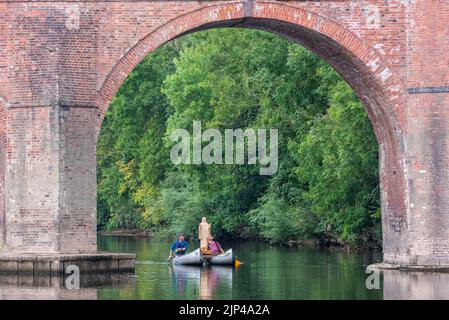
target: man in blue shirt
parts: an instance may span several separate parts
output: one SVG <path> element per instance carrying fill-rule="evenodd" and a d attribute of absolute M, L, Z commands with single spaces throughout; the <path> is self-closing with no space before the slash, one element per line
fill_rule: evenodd
<path fill-rule="evenodd" d="M 169 259 L 170 260 L 174 257 L 181 256 L 185 254 L 187 250 L 187 242 L 185 241 L 185 237 L 183 233 L 180 233 L 177 240 L 172 243 Z"/>

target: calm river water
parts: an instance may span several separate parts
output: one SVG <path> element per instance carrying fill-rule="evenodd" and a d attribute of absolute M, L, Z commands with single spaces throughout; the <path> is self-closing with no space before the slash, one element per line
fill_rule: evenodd
<path fill-rule="evenodd" d="M 99 241 L 99 248 L 108 251 L 137 252 L 136 285 L 120 289 L 113 288 L 100 290 L 99 298 L 166 299 L 377 299 L 382 298 L 382 290 L 365 290 L 365 269 L 367 264 L 381 259 L 381 253 L 368 252 L 364 254 L 318 250 L 312 247 L 290 248 L 280 247 L 258 242 L 223 243 L 224 250 L 232 245 L 233 251 L 243 263 L 236 269 L 228 267 L 213 267 L 205 268 L 181 266 L 171 267 L 166 261 L 169 251 L 170 244 L 141 238 L 113 237 L 102 237 Z"/>
<path fill-rule="evenodd" d="M 10 278 L 0 275 L 0 299 L 198 299 L 410 299 L 440 299 L 449 298 L 449 273 L 411 273 L 395 271 L 384 272 L 380 277 L 380 289 L 367 290 L 365 283 L 368 276 L 365 272 L 367 265 L 381 260 L 382 256 L 379 251 L 353 252 L 322 250 L 311 247 L 286 248 L 257 242 L 236 242 L 223 244 L 224 249 L 232 247 L 235 253 L 243 263 L 239 268 L 223 267 L 203 267 L 171 266 L 166 261 L 171 243 L 143 238 L 108 236 L 99 238 L 99 251 L 129 252 L 137 254 L 135 275 L 107 276 L 100 278 L 83 280 L 81 290 L 69 290 L 65 288 L 63 280 L 28 277 Z M 191 249 L 196 246 L 191 243 Z"/>

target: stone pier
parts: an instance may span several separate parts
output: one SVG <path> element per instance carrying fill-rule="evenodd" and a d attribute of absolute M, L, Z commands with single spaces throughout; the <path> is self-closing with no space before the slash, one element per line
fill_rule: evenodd
<path fill-rule="evenodd" d="M 123 273 L 134 272 L 135 254 L 113 253 L 77 254 L 12 254 L 4 253 L 0 255 L 0 274 L 16 274 L 55 275 L 61 275 L 65 274 L 69 266 L 74 266 L 78 267 L 81 275 L 86 274 Z"/>

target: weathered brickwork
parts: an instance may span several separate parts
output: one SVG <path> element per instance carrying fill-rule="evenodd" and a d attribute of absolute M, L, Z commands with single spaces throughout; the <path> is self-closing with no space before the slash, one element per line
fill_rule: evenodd
<path fill-rule="evenodd" d="M 5 205 L 5 196 L 4 198 L 5 190 L 5 126 L 4 128 L 5 120 L 5 110 L 3 102 L 0 97 L 0 251 L 3 246 L 5 242 L 5 220 L 6 216 Z"/>
<path fill-rule="evenodd" d="M 59 214 L 59 250 L 63 252 L 91 252 L 96 250 L 96 160 L 95 156 L 96 150 L 96 144 L 91 142 L 96 140 L 96 124 L 95 119 L 100 117 L 97 108 L 61 107 L 60 112 L 60 122 L 62 135 L 60 137 L 60 154 L 59 177 L 60 181 L 59 202 L 60 209 Z"/>
<path fill-rule="evenodd" d="M 60 187 L 58 171 L 58 144 L 59 136 L 58 132 L 57 113 L 58 107 L 32 107 L 28 108 L 11 108 L 7 109 L 6 128 L 6 160 L 5 183 L 6 219 L 6 241 L 4 250 L 12 252 L 38 252 L 53 251 L 58 249 L 59 203 L 58 191 Z"/>
<path fill-rule="evenodd" d="M 95 145 L 103 118 L 111 100 L 124 80 L 141 60 L 153 50 L 175 37 L 206 28 L 229 27 L 257 28 L 273 32 L 292 39 L 321 56 L 347 80 L 365 105 L 379 143 L 384 252 L 384 260 L 391 263 L 429 265 L 449 265 L 449 134 L 449 2 L 445 0 L 343 0 L 299 1 L 253 0 L 218 1 L 69 1 L 51 0 L 47 2 L 0 0 L 0 190 L 3 196 L 0 200 L 0 245 L 5 252 L 94 252 L 96 248 L 95 223 L 96 216 Z"/>

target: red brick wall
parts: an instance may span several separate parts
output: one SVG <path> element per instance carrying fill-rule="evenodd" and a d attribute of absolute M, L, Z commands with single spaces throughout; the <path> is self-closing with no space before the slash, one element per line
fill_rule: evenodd
<path fill-rule="evenodd" d="M 60 236 L 59 243 L 61 252 L 91 252 L 96 250 L 96 177 L 96 146 L 95 142 L 96 129 L 94 120 L 99 117 L 98 108 L 72 107 L 63 107 L 60 111 L 60 126 L 59 179 L 60 183 L 59 200 L 60 205 L 59 216 L 59 232 Z"/>
<path fill-rule="evenodd" d="M 273 0 L 211 1 L 141 1 L 17 2 L 11 1 L 0 3 L 0 96 L 4 98 L 6 118 L 6 180 L 7 250 L 74 251 L 93 251 L 95 239 L 95 142 L 102 120 L 111 100 L 124 80 L 138 63 L 151 51 L 175 37 L 201 29 L 228 26 L 264 29 L 292 39 L 315 52 L 329 63 L 348 81 L 365 105 L 380 145 L 384 249 L 385 261 L 409 263 L 449 263 L 449 201 L 447 168 L 449 164 L 447 125 L 448 121 L 449 31 L 447 2 L 435 0 L 367 0 L 277 1 Z M 83 241 L 82 231 L 87 235 Z"/>
<path fill-rule="evenodd" d="M 0 252 L 3 247 L 5 242 L 5 221 L 6 217 L 5 202 L 5 119 L 5 109 L 3 100 L 0 97 Z"/>
<path fill-rule="evenodd" d="M 13 252 L 51 252 L 58 249 L 58 222 L 59 200 L 58 193 L 59 187 L 58 166 L 58 135 L 57 108 L 45 107 L 13 108 L 6 109 L 6 168 L 5 172 L 6 222 L 6 250 Z"/>
<path fill-rule="evenodd" d="M 413 245 L 411 251 L 418 264 L 449 264 L 448 254 L 449 250 L 449 190 L 448 186 L 449 158 L 449 57 L 448 51 L 449 45 L 449 6 L 447 1 L 428 0 L 430 1 L 415 1 L 408 7 L 408 24 L 407 33 L 408 41 L 407 86 L 410 93 L 408 99 L 407 110 L 409 119 L 406 134 L 404 138 L 407 146 L 409 205 L 409 240 Z"/>
<path fill-rule="evenodd" d="M 6 79 L 4 78 L 6 66 L 5 60 L 6 58 L 6 24 L 5 17 L 6 9 L 5 4 L 0 4 L 0 252 L 4 246 L 5 238 L 5 221 L 6 217 L 5 202 L 5 131 L 6 127 L 5 116 L 5 104 L 1 93 L 2 89 L 1 88 L 4 88 Z"/>

